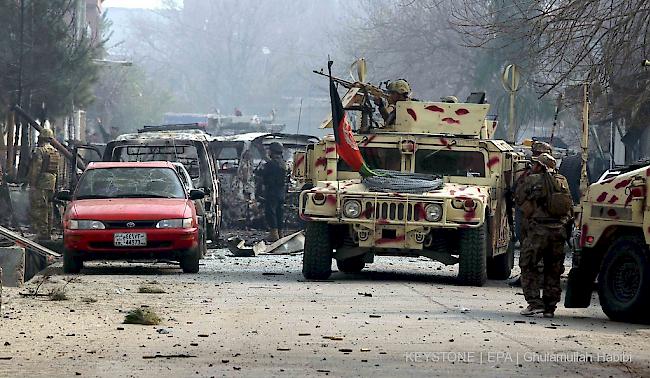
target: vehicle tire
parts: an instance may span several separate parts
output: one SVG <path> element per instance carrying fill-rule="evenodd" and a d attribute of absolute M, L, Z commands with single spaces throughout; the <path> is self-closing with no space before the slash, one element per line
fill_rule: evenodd
<path fill-rule="evenodd" d="M 330 277 L 331 273 L 332 254 L 333 250 L 331 245 L 329 227 L 327 223 L 321 222 L 308 222 L 306 226 L 305 237 L 305 243 L 303 257 L 303 265 L 302 272 L 304 277 L 308 279 L 326 279 Z"/>
<path fill-rule="evenodd" d="M 345 273 L 357 273 L 363 270 L 365 266 L 364 257 L 362 254 L 361 256 L 357 256 L 343 260 L 336 260 L 337 266 L 339 271 Z"/>
<path fill-rule="evenodd" d="M 200 248 L 194 248 L 189 250 L 188 250 L 181 256 L 180 261 L 180 265 L 184 273 L 199 273 L 199 263 L 201 255 L 200 254 Z"/>
<path fill-rule="evenodd" d="M 514 242 L 510 240 L 506 253 L 490 258 L 487 263 L 487 278 L 495 280 L 505 280 L 509 278 L 511 274 L 511 271 L 514 265 Z"/>
<path fill-rule="evenodd" d="M 460 284 L 470 286 L 483 286 L 487 279 L 487 260 L 486 256 L 487 248 L 487 221 L 482 226 L 477 228 L 464 229 L 460 230 L 459 253 L 459 265 L 458 280 Z"/>
<path fill-rule="evenodd" d="M 76 274 L 80 272 L 83 267 L 83 261 L 80 257 L 75 255 L 72 251 L 67 250 L 69 249 L 64 249 L 63 256 L 63 269 L 64 273 L 69 274 Z"/>
<path fill-rule="evenodd" d="M 598 290 L 602 310 L 610 319 L 618 321 L 646 323 L 650 321 L 645 310 L 650 306 L 650 252 L 643 239 L 632 236 L 622 236 L 615 240 L 608 249 L 603 260 L 598 281 Z"/>

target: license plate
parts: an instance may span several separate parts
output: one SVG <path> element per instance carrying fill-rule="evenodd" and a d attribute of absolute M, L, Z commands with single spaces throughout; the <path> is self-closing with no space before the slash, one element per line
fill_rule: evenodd
<path fill-rule="evenodd" d="M 147 237 L 146 233 L 114 233 L 114 245 L 120 247 L 125 247 L 146 246 L 147 244 Z"/>

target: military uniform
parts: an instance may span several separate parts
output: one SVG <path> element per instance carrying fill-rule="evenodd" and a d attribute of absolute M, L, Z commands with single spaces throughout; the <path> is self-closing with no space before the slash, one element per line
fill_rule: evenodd
<path fill-rule="evenodd" d="M 280 149 L 278 153 L 272 153 L 270 159 L 266 162 L 261 171 L 260 176 L 264 185 L 265 213 L 265 217 L 267 225 L 270 230 L 270 241 L 277 240 L 284 221 L 284 204 L 286 193 L 286 164 L 283 158 Z"/>
<path fill-rule="evenodd" d="M 552 174 L 560 181 L 567 182 L 564 177 L 555 173 L 532 173 L 523 180 L 522 184 L 517 187 L 516 200 L 521 209 L 523 218 L 527 221 L 519 262 L 521 270 L 521 280 L 524 296 L 529 305 L 527 316 L 543 311 L 545 316 L 552 317 L 561 296 L 560 278 L 564 270 L 564 261 L 565 257 L 564 244 L 568 237 L 565 226 L 570 221 L 570 213 L 563 216 L 555 216 L 550 214 L 548 207 L 550 191 L 547 181 L 548 175 Z M 543 279 L 540 280 L 539 264 L 543 260 Z M 544 293 L 540 299 L 540 289 Z"/>
<path fill-rule="evenodd" d="M 36 148 L 31 159 L 29 174 L 30 196 L 30 203 L 31 207 L 30 216 L 33 230 L 37 235 L 37 239 L 50 239 L 52 227 L 52 198 L 54 193 L 60 159 L 58 151 L 48 143 Z"/>

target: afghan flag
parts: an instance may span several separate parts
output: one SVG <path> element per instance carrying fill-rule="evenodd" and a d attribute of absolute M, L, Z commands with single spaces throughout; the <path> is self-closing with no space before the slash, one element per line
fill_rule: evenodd
<path fill-rule="evenodd" d="M 332 121 L 336 146 L 338 155 L 354 170 L 360 173 L 363 178 L 376 175 L 366 164 L 357 144 L 347 115 L 344 109 L 337 90 L 331 75 L 331 70 L 332 60 L 328 64 L 330 83 L 330 92 Z"/>

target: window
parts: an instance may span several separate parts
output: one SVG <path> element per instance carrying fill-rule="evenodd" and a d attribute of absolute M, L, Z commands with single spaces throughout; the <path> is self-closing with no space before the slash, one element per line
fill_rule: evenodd
<path fill-rule="evenodd" d="M 417 150 L 415 168 L 416 173 L 422 173 L 446 176 L 481 177 L 485 177 L 485 164 L 483 152 L 477 151 L 460 151 L 438 150 Z"/>
<path fill-rule="evenodd" d="M 185 191 L 175 171 L 169 168 L 121 167 L 119 168 L 100 168 L 87 170 L 80 179 L 75 195 L 75 199 L 110 198 L 185 198 Z"/>
<path fill-rule="evenodd" d="M 198 151 L 196 147 L 191 145 L 177 145 L 170 144 L 166 145 L 150 145 L 128 146 L 120 146 L 115 149 L 114 155 L 119 161 L 126 162 L 161 161 L 179 162 L 183 164 L 193 180 L 198 179 L 201 173 Z"/>

